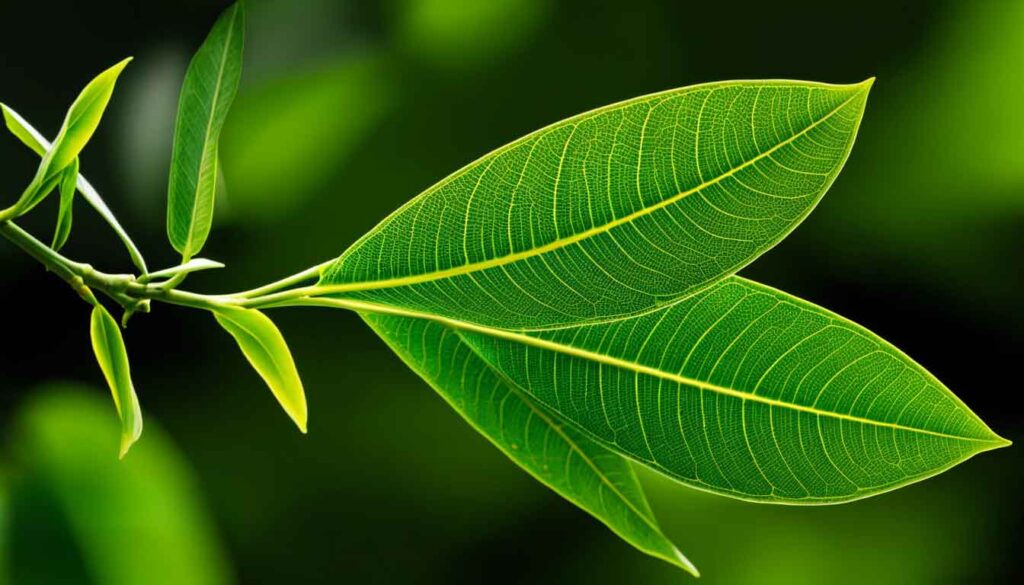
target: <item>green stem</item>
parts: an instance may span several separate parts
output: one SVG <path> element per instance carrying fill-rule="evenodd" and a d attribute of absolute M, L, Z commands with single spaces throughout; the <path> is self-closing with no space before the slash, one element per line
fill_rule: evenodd
<path fill-rule="evenodd" d="M 96 302 L 89 288 L 94 288 L 123 306 L 130 313 L 138 309 L 149 300 L 207 310 L 225 306 L 237 306 L 253 308 L 266 308 L 283 305 L 282 301 L 292 300 L 305 297 L 317 287 L 266 294 L 260 294 L 266 291 L 271 291 L 313 278 L 326 263 L 258 289 L 234 295 L 205 295 L 177 289 L 169 285 L 176 279 L 152 284 L 138 282 L 133 275 L 121 274 L 109 274 L 98 271 L 88 264 L 76 262 L 55 251 L 29 233 L 10 221 L 1 221 L 0 234 L 68 283 L 77 292 L 92 304 Z"/>
<path fill-rule="evenodd" d="M 234 293 L 228 296 L 250 299 L 274 293 L 288 287 L 299 284 L 320 276 L 321 271 L 335 262 L 331 260 L 285 278 L 251 290 Z"/>

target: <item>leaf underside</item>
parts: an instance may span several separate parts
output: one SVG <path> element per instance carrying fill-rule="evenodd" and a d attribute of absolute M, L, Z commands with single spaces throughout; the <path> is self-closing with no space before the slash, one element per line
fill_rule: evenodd
<path fill-rule="evenodd" d="M 628 460 L 610 451 L 586 435 L 567 425 L 513 383 L 497 374 L 463 342 L 458 332 L 435 322 L 392 315 L 365 313 L 361 316 L 409 366 L 426 381 L 471 425 L 517 464 L 548 487 L 604 523 L 618 535 L 641 551 L 672 563 L 697 576 L 696 569 L 661 532 Z"/>
<path fill-rule="evenodd" d="M 577 116 L 538 131 L 482 157 L 416 197 L 357 242 L 324 272 L 320 284 L 336 295 L 507 328 L 534 328 L 634 315 L 662 307 L 699 290 L 744 266 L 783 238 L 811 211 L 841 169 L 856 135 L 870 84 L 836 85 L 784 81 L 704 84 L 634 99 Z"/>

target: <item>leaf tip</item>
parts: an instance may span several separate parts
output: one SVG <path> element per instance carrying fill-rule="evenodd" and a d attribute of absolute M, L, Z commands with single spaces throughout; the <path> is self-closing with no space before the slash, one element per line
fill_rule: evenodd
<path fill-rule="evenodd" d="M 876 79 L 876 76 L 871 76 L 857 85 L 862 88 L 864 92 L 870 91 Z"/>
<path fill-rule="evenodd" d="M 1003 448 L 1011 446 L 1013 443 L 1012 441 L 1003 437 L 996 435 L 996 437 L 992 444 L 995 445 L 991 448 L 996 449 Z"/>
<path fill-rule="evenodd" d="M 130 449 L 138 439 L 141 433 L 141 431 L 122 435 L 119 449 L 119 460 L 123 460 Z"/>
<path fill-rule="evenodd" d="M 673 545 L 673 551 L 675 555 L 675 563 L 688 573 L 696 578 L 700 578 L 700 572 L 692 562 L 680 551 Z"/>
<path fill-rule="evenodd" d="M 299 409 L 289 409 L 288 413 L 302 434 L 308 434 L 307 419 L 307 411 L 304 403 Z"/>

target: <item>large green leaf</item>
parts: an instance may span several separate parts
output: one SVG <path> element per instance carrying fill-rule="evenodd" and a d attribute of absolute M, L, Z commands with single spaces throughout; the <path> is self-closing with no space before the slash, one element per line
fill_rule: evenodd
<path fill-rule="evenodd" d="M 429 384 L 479 432 L 531 475 L 604 523 L 625 540 L 643 552 L 667 561 L 697 575 L 696 569 L 661 532 L 629 462 L 563 422 L 519 388 L 496 373 L 462 341 L 457 331 L 434 322 L 392 315 L 364 313 L 363 318 L 409 366 Z"/>
<path fill-rule="evenodd" d="M 480 332 L 467 332 L 467 341 L 495 368 L 521 383 L 534 396 L 617 450 L 694 486 L 742 498 L 770 502 L 805 503 L 843 502 L 879 493 L 934 475 L 980 452 L 1007 445 L 942 384 L 901 352 L 861 327 L 823 309 L 767 287 L 735 277 L 662 312 L 619 322 L 496 337 Z"/>
<path fill-rule="evenodd" d="M 213 309 L 213 314 L 220 325 L 235 339 L 246 358 L 264 380 L 282 407 L 303 433 L 307 432 L 307 406 L 303 386 L 289 349 L 281 333 L 271 320 L 262 313 L 256 310 L 225 306 Z"/>
<path fill-rule="evenodd" d="M 534 398 L 612 449 L 695 487 L 753 501 L 813 504 L 843 502 L 880 493 L 936 474 L 980 452 L 1007 445 L 941 383 L 902 353 L 866 330 L 819 307 L 739 277 L 733 277 L 663 311 L 611 322 L 528 332 L 509 331 L 425 314 L 403 313 L 434 320 L 460 330 L 464 340 L 495 369 L 519 385 Z M 357 310 L 401 312 L 391 307 L 335 300 Z"/>
<path fill-rule="evenodd" d="M 16 206 L 20 214 L 27 212 L 40 202 L 56 185 L 60 178 L 64 169 L 72 163 L 83 149 L 98 126 L 107 105 L 112 95 L 117 78 L 131 60 L 127 58 L 98 75 L 84 88 L 69 109 L 63 124 L 50 149 L 44 154 L 35 176 L 20 198 Z M 23 141 L 29 137 L 27 130 L 14 132 Z M 8 108 L 3 106 L 6 119 Z M 7 125 L 11 128 L 11 122 L 8 118 Z"/>
<path fill-rule="evenodd" d="M 222 14 L 189 65 L 179 99 L 168 189 L 168 236 L 173 246 L 187 261 L 202 248 L 210 231 L 216 193 L 219 135 L 237 90 L 241 74 L 245 21 L 245 10 L 239 1 Z"/>
<path fill-rule="evenodd" d="M 92 311 L 90 333 L 94 352 L 112 394 L 121 423 L 121 436 L 119 454 L 122 459 L 129 449 L 141 434 L 143 426 L 141 410 L 131 378 L 129 362 L 125 346 L 118 324 L 102 305 L 97 304 Z"/>
<path fill-rule="evenodd" d="M 503 327 L 533 328 L 637 314 L 666 305 L 730 275 L 779 241 L 809 213 L 837 175 L 853 143 L 871 81 L 853 86 L 784 81 L 714 83 L 654 94 L 589 112 L 537 131 L 470 164 L 409 202 L 361 239 L 324 272 L 320 284 L 327 293 Z"/>

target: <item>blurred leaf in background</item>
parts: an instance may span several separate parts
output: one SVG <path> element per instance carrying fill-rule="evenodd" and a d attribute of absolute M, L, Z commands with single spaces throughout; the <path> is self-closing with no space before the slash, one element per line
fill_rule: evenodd
<path fill-rule="evenodd" d="M 6 551 L 13 583 L 92 582 L 107 585 L 164 584 L 219 584 L 231 581 L 226 559 L 211 525 L 189 466 L 164 433 L 154 424 L 147 425 L 147 440 L 136 446 L 123 462 L 112 455 L 119 433 L 118 422 L 100 393 L 65 384 L 35 389 L 15 418 L 13 440 L 7 442 L 10 517 Z"/>
<path fill-rule="evenodd" d="M 1024 87 L 1024 70 L 1019 59 L 1024 53 L 1024 2 L 983 1 L 954 4 L 927 39 L 915 62 L 904 75 L 884 77 L 876 88 L 877 108 L 865 126 L 857 159 L 842 188 L 844 193 L 825 206 L 814 230 L 817 237 L 850 249 L 843 253 L 830 248 L 828 254 L 837 261 L 876 271 L 883 265 L 946 293 L 965 292 L 997 303 L 976 303 L 975 310 L 1005 313 L 1006 303 L 1017 300 L 1024 275 L 1018 267 L 1006 266 L 1002 260 L 1019 248 L 1024 227 Z M 1010 317 L 1020 322 L 1019 314 Z"/>
<path fill-rule="evenodd" d="M 415 58 L 425 61 L 432 66 L 455 71 L 484 65 L 504 52 L 515 47 L 539 28 L 551 6 L 540 0 L 491 0 L 484 2 L 466 2 L 462 0 L 399 0 L 391 5 L 399 45 Z"/>
<path fill-rule="evenodd" d="M 230 211 L 236 220 L 275 220 L 283 213 L 294 210 L 312 196 L 336 197 L 353 194 L 359 187 L 330 183 L 337 170 L 393 105 L 393 95 L 388 70 L 378 56 L 364 54 L 340 57 L 332 62 L 320 64 L 308 70 L 283 75 L 241 92 L 224 133 L 222 151 L 225 173 L 230 187 Z"/>

